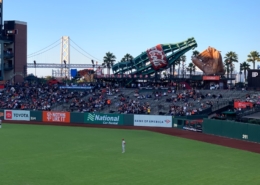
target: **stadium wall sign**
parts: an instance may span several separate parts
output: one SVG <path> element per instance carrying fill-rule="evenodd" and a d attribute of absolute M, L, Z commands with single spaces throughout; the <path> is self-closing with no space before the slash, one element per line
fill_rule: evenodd
<path fill-rule="evenodd" d="M 66 89 L 79 90 L 79 89 L 88 90 L 93 89 L 93 87 L 91 86 L 60 86 L 60 89 Z"/>
<path fill-rule="evenodd" d="M 234 104 L 234 108 L 247 108 L 248 105 L 251 109 L 253 107 L 253 103 L 251 102 L 245 102 L 235 101 Z"/>
<path fill-rule="evenodd" d="M 165 116 L 149 115 L 134 115 L 134 126 L 141 126 L 158 127 L 166 127 L 171 128 L 172 126 L 172 117 L 170 116 Z"/>
<path fill-rule="evenodd" d="M 44 111 L 43 110 L 42 115 L 43 122 L 55 122 L 70 123 L 70 113 L 68 112 L 58 112 L 48 111 Z"/>
<path fill-rule="evenodd" d="M 85 117 L 84 116 L 84 121 L 85 123 L 96 124 L 106 124 L 119 125 L 123 125 L 123 115 L 117 114 L 108 114 L 92 113 L 88 113 L 84 115 Z"/>
<path fill-rule="evenodd" d="M 203 76 L 203 80 L 220 80 L 220 76 Z"/>
<path fill-rule="evenodd" d="M 4 119 L 7 120 L 19 120 L 30 121 L 30 111 L 18 110 L 4 110 Z"/>

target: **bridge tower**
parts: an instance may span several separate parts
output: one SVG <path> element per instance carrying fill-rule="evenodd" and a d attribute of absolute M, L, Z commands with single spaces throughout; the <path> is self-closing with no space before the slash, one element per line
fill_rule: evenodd
<path fill-rule="evenodd" d="M 61 71 L 61 75 L 60 73 L 61 78 L 66 78 L 70 79 L 70 69 L 68 64 L 70 64 L 70 40 L 69 36 L 63 36 L 61 39 L 61 56 L 60 60 L 61 64 L 65 64 L 65 65 L 64 69 L 62 66 Z"/>

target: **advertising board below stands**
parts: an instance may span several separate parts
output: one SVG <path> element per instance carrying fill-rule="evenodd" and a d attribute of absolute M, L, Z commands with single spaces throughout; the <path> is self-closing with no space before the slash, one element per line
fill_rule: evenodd
<path fill-rule="evenodd" d="M 149 115 L 134 115 L 134 126 L 140 126 L 157 127 L 166 127 L 171 128 L 172 126 L 172 117 L 170 116 L 165 116 Z"/>
<path fill-rule="evenodd" d="M 203 76 L 203 80 L 218 80 L 216 81 L 220 80 L 220 76 Z"/>
<path fill-rule="evenodd" d="M 85 117 L 84 116 L 84 121 L 85 123 L 94 124 L 104 124 L 119 125 L 123 125 L 124 120 L 123 119 L 123 115 L 119 114 L 108 114 L 92 113 L 88 113 L 84 115 Z"/>
<path fill-rule="evenodd" d="M 42 114 L 42 118 L 43 122 L 51 122 L 70 123 L 70 112 L 59 112 L 47 111 L 43 111 Z"/>
<path fill-rule="evenodd" d="M 60 89 L 64 89 L 79 90 L 90 90 L 94 88 L 95 87 L 89 86 L 60 86 Z"/>
<path fill-rule="evenodd" d="M 245 108 L 249 107 L 252 108 L 253 107 L 253 103 L 251 102 L 245 102 L 235 101 L 234 104 L 234 108 L 237 108 L 235 109 L 240 108 Z"/>
<path fill-rule="evenodd" d="M 6 120 L 10 120 L 25 121 L 30 121 L 30 111 L 20 110 L 4 110 L 4 119 Z"/>

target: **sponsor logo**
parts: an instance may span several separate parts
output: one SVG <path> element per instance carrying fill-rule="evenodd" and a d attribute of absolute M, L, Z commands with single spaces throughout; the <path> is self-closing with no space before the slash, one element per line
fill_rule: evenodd
<path fill-rule="evenodd" d="M 165 120 L 165 121 L 167 124 L 171 122 L 170 120 Z"/>
<path fill-rule="evenodd" d="M 36 117 L 32 117 L 29 119 L 33 120 L 36 120 Z"/>
<path fill-rule="evenodd" d="M 90 121 L 94 121 L 95 119 L 95 114 L 88 114 L 88 116 L 87 120 Z"/>
<path fill-rule="evenodd" d="M 136 119 L 133 121 L 141 123 L 164 123 L 164 121 L 160 120 L 146 120 Z M 166 123 L 166 120 L 165 121 Z M 168 123 L 168 122 L 167 121 L 167 123 Z"/>
<path fill-rule="evenodd" d="M 67 113 L 57 113 L 53 112 L 52 114 L 52 112 L 48 112 L 47 115 L 47 119 L 48 121 L 65 122 L 66 114 Z"/>
<path fill-rule="evenodd" d="M 30 117 L 29 116 L 29 115 L 25 113 L 15 113 L 13 114 L 15 118 L 21 118 L 19 117 L 24 118 Z"/>
<path fill-rule="evenodd" d="M 6 111 L 6 119 L 12 119 L 12 111 Z"/>
<path fill-rule="evenodd" d="M 107 115 L 101 115 L 93 114 L 89 113 L 87 119 L 87 121 L 92 121 L 90 122 L 99 121 L 103 122 L 103 124 L 118 124 L 118 123 L 120 119 L 120 117 L 119 116 Z"/>
<path fill-rule="evenodd" d="M 252 72 L 252 77 L 257 77 L 258 76 L 258 72 Z"/>

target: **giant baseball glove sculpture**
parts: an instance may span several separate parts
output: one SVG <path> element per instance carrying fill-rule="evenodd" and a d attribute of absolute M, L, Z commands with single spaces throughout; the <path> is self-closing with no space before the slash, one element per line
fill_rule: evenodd
<path fill-rule="evenodd" d="M 192 61 L 197 67 L 203 71 L 205 75 L 224 75 L 225 73 L 225 71 L 224 66 L 222 61 L 222 57 L 219 51 L 214 48 L 210 47 L 207 48 L 209 49 L 207 49 L 202 52 L 197 56 L 196 57 L 192 57 Z"/>

